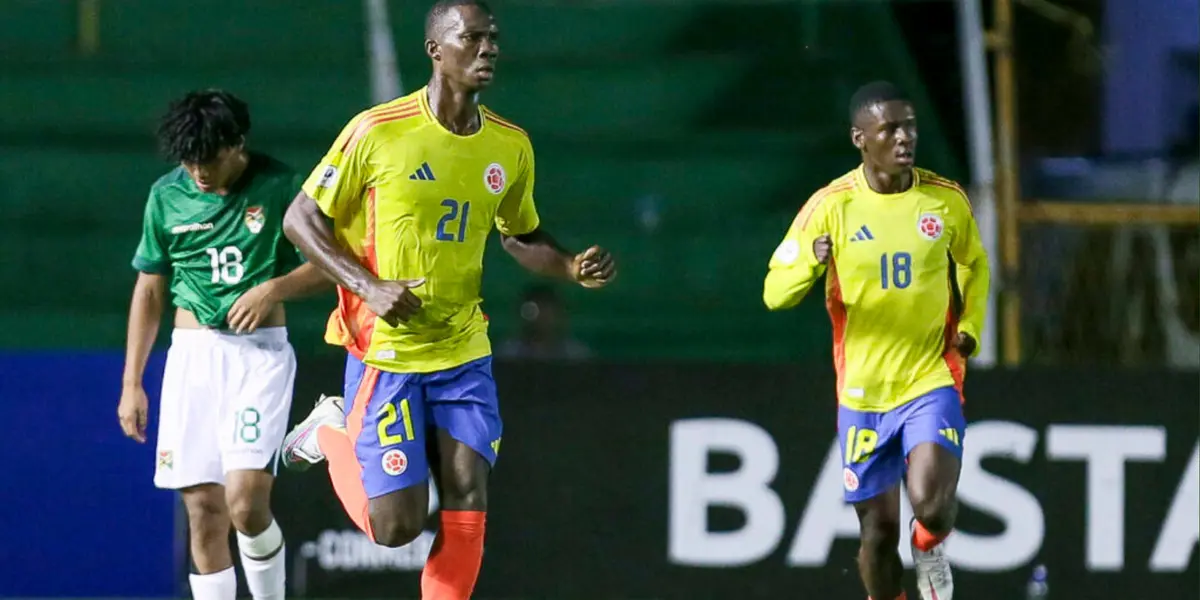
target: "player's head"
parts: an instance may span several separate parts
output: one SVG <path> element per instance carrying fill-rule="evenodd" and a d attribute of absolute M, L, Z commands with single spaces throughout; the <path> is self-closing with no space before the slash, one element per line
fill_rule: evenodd
<path fill-rule="evenodd" d="M 465 90 L 478 91 L 490 84 L 494 76 L 495 64 L 499 53 L 498 32 L 490 7 L 482 0 L 438 0 L 429 11 L 425 24 L 425 49 L 433 64 L 435 72 Z"/>
<path fill-rule="evenodd" d="M 159 142 L 163 153 L 170 160 L 181 164 L 201 189 L 206 192 L 225 188 L 240 173 L 245 161 L 244 147 L 246 135 L 250 129 L 249 111 L 246 103 L 230 93 L 215 89 L 192 92 L 173 102 L 161 120 L 158 131 Z"/>
<path fill-rule="evenodd" d="M 877 170 L 890 173 L 898 173 L 913 168 L 918 135 L 914 109 L 908 97 L 893 84 L 881 80 L 863 85 L 853 96 L 850 103 L 851 137 L 853 145 L 860 150 L 864 163 Z"/>

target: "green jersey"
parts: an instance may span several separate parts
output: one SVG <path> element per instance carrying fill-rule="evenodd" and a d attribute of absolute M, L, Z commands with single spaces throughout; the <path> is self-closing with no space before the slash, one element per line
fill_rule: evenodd
<path fill-rule="evenodd" d="M 291 271 L 302 262 L 299 253 L 283 234 L 283 218 L 287 208 L 300 189 L 304 179 L 282 163 L 265 155 L 251 153 L 248 166 L 226 197 L 201 191 L 184 168 L 178 167 L 153 183 L 145 209 L 142 237 L 131 264 L 139 271 L 169 276 L 173 305 L 191 311 L 202 325 L 225 330 L 227 313 L 238 298 L 250 288 Z"/>

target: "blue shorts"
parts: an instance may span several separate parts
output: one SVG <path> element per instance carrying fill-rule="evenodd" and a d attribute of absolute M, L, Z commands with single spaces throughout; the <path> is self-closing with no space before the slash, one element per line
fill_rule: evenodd
<path fill-rule="evenodd" d="M 921 443 L 934 442 L 948 449 L 961 459 L 966 425 L 959 392 L 953 387 L 943 387 L 932 391 L 893 410 L 881 413 L 858 411 L 839 405 L 838 421 L 839 439 L 843 464 L 844 497 L 847 503 L 858 503 L 885 492 L 900 482 L 907 468 L 906 459 L 912 449 Z"/>
<path fill-rule="evenodd" d="M 354 443 L 363 483 L 369 498 L 374 498 L 424 482 L 428 479 L 429 467 L 425 445 L 437 429 L 444 429 L 455 439 L 472 448 L 494 466 L 502 432 L 496 386 L 493 378 L 491 357 L 484 357 L 447 370 L 425 373 L 402 374 L 380 371 L 349 355 L 346 365 L 344 393 L 348 435 Z"/>

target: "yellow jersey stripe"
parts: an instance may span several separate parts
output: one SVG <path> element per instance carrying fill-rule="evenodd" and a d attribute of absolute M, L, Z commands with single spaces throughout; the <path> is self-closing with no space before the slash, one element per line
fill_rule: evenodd
<path fill-rule="evenodd" d="M 343 153 L 351 151 L 360 139 L 366 135 L 371 129 L 380 124 L 413 117 L 422 114 L 419 107 L 413 100 L 393 107 L 374 112 L 369 112 L 359 123 L 352 134 L 347 139 L 342 149 Z"/>

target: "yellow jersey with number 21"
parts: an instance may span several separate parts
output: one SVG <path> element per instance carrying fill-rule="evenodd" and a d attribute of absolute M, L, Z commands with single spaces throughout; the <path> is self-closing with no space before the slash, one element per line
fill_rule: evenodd
<path fill-rule="evenodd" d="M 424 304 L 412 319 L 394 328 L 376 317 L 361 300 L 343 288 L 338 288 L 338 306 L 329 318 L 325 341 L 344 346 L 367 364 L 391 373 L 425 373 L 452 368 L 491 353 L 480 295 L 484 249 L 493 226 L 506 235 L 521 235 L 537 229 L 539 220 L 533 200 L 534 157 L 530 139 L 524 131 L 480 106 L 480 129 L 472 135 L 457 135 L 444 128 L 430 110 L 426 88 L 363 112 L 352 119 L 302 187 L 332 221 L 335 237 L 375 275 L 384 280 L 425 278 L 424 284 L 411 290 Z"/>

